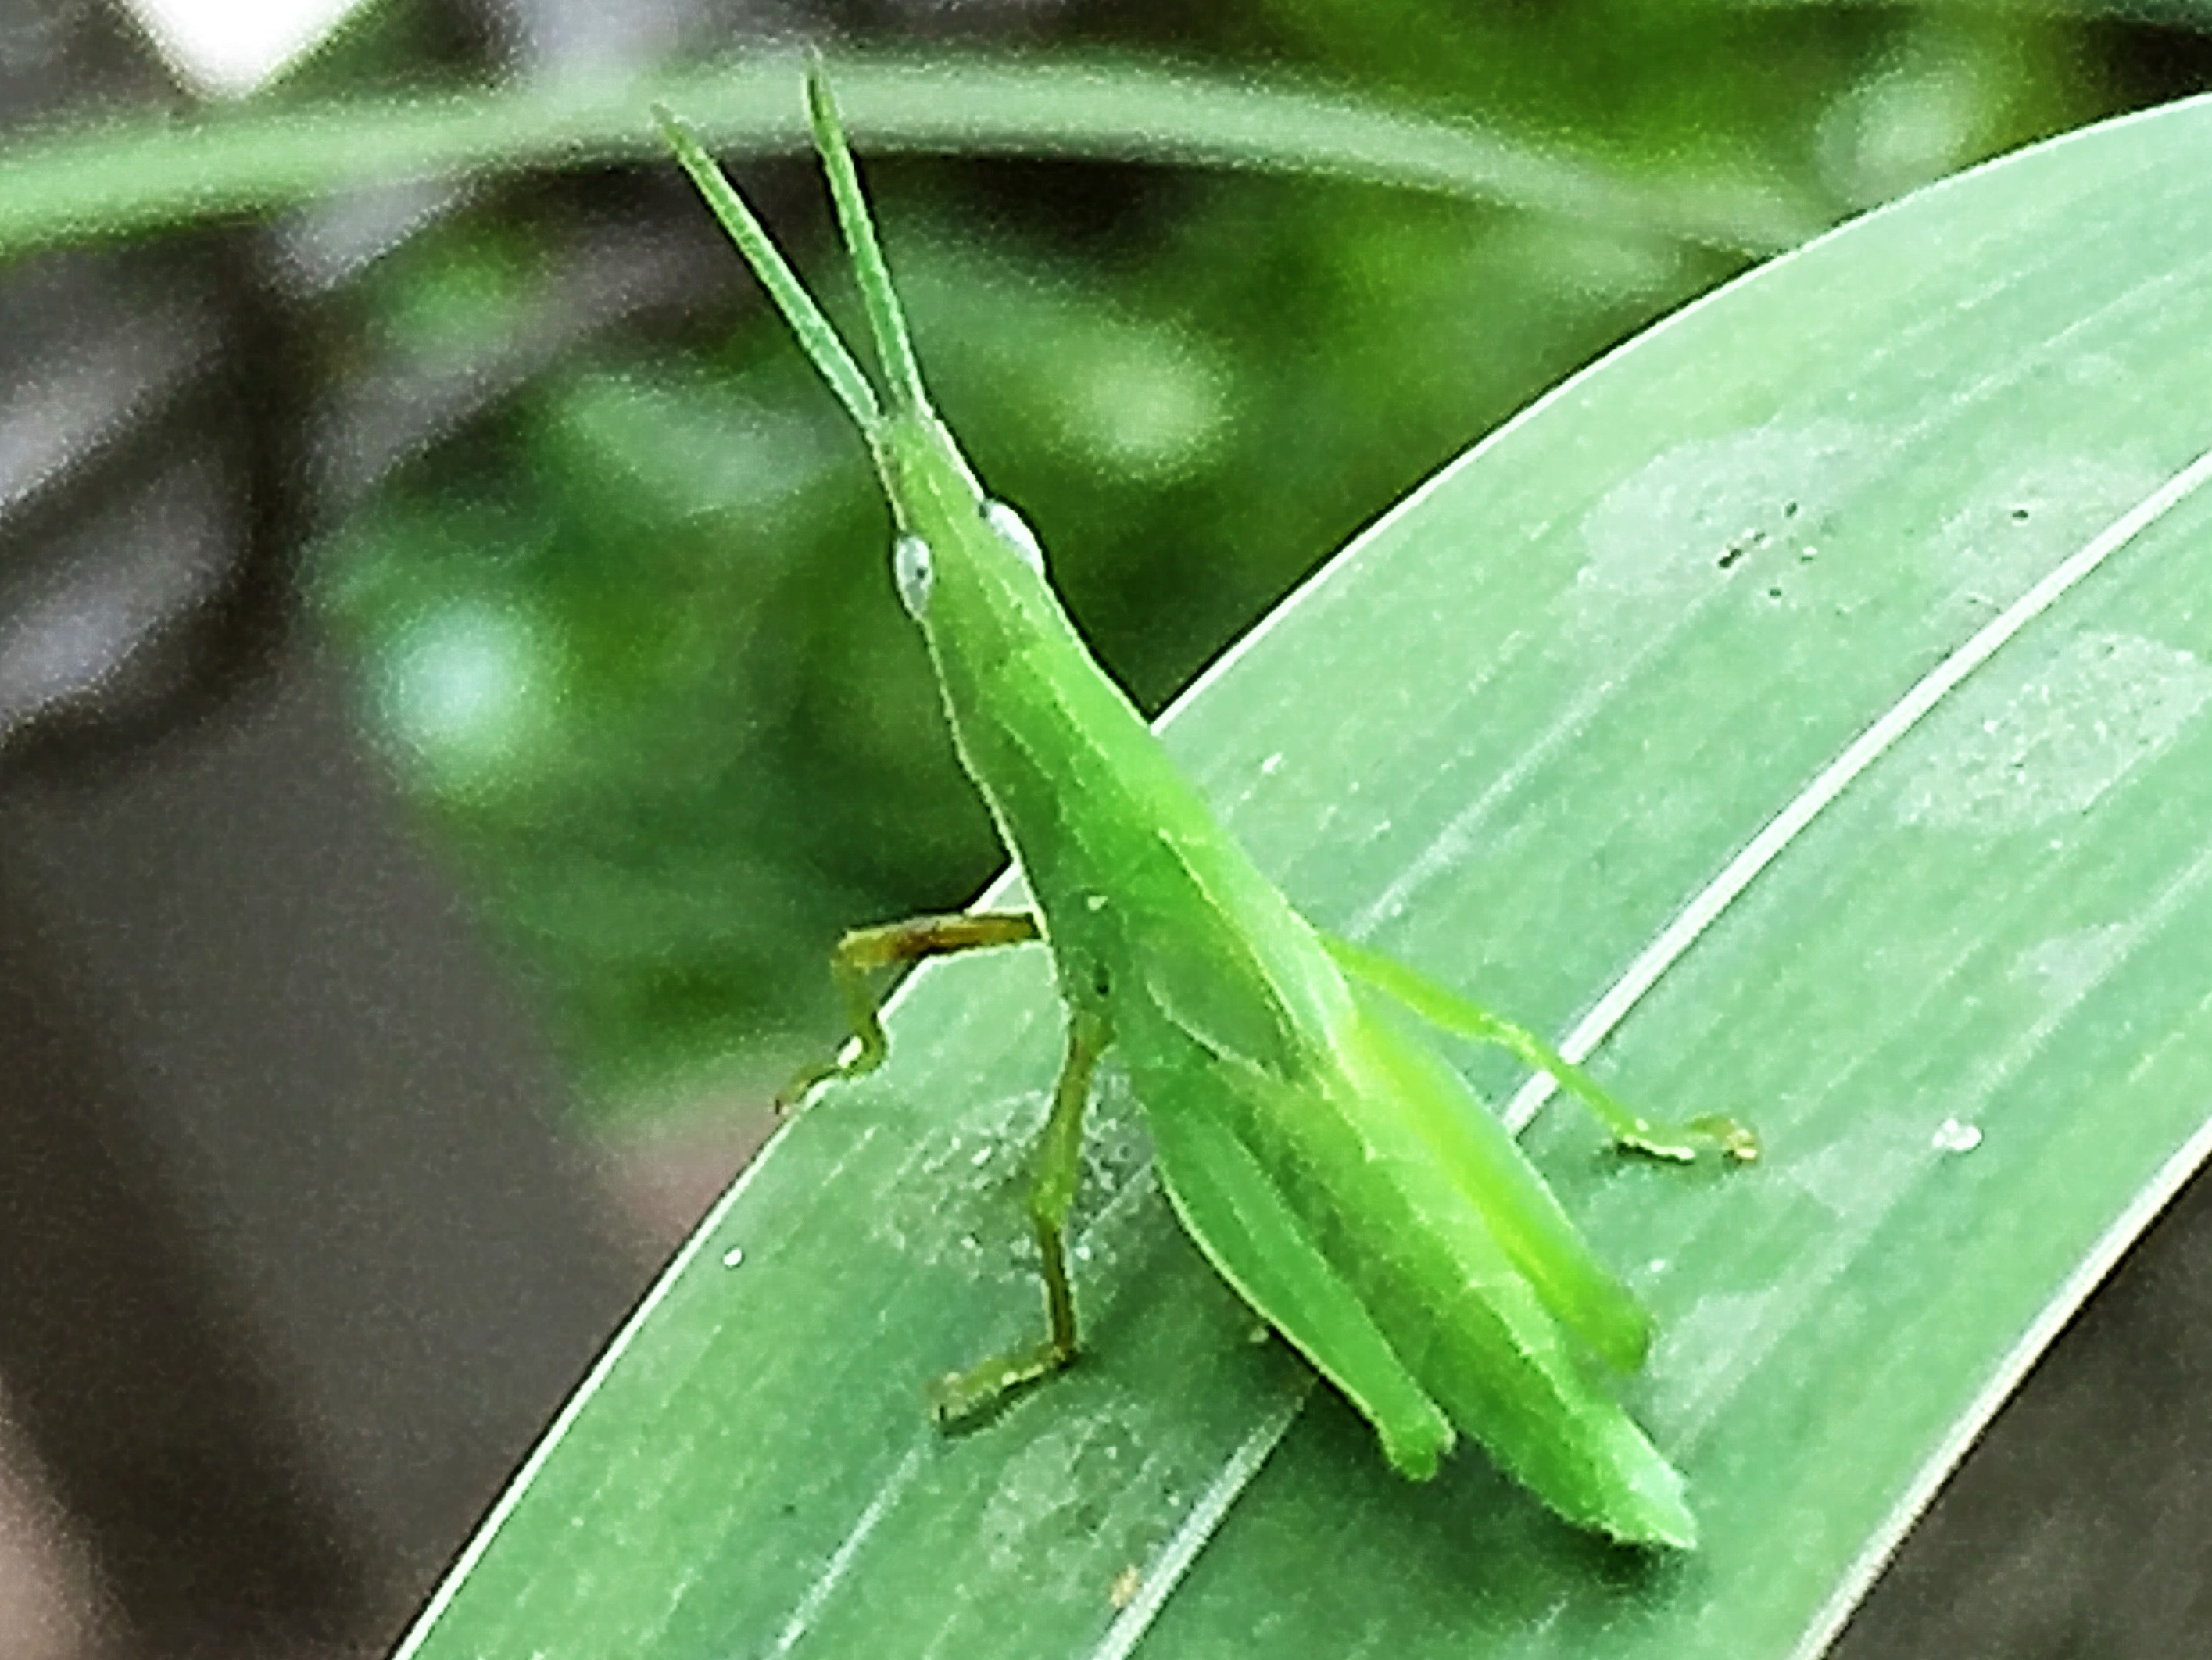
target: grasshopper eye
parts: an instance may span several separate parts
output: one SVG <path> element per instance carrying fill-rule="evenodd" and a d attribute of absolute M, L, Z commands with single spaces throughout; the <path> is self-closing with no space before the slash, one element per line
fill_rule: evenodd
<path fill-rule="evenodd" d="M 933 580 L 933 562 L 928 544 L 917 536 L 902 535 L 896 541 L 892 556 L 893 575 L 899 596 L 909 616 L 918 622 L 925 618 Z"/>
<path fill-rule="evenodd" d="M 1031 569 L 1041 576 L 1044 575 L 1044 554 L 1037 538 L 1018 513 L 1010 506 L 995 499 L 986 502 L 981 513 L 984 520 L 1014 550 Z"/>

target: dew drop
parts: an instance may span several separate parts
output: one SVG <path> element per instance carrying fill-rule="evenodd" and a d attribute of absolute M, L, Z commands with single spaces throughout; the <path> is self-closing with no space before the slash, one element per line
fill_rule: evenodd
<path fill-rule="evenodd" d="M 1984 1134 L 1979 1127 L 1948 1116 L 1931 1135 L 1931 1145 L 1938 1151 L 1954 1153 L 1971 1152 L 1980 1145 Z"/>

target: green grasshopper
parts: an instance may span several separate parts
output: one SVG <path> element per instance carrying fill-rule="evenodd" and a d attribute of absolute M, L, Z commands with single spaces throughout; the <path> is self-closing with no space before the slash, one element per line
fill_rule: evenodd
<path fill-rule="evenodd" d="M 1670 1132 L 1636 1116 L 1538 1039 L 1390 959 L 1310 927 L 1232 839 L 1075 631 L 1048 582 L 1041 544 L 1015 510 L 987 494 L 927 396 L 825 78 L 817 63 L 806 78 L 807 110 L 888 387 L 884 401 L 738 195 L 690 132 L 664 108 L 655 112 L 678 157 L 865 437 L 896 524 L 891 562 L 900 599 L 923 633 L 959 752 L 1026 879 L 1036 911 L 927 917 L 848 934 L 835 960 L 859 1038 L 843 1060 L 803 1075 L 784 1105 L 829 1078 L 871 1071 L 886 1054 L 871 972 L 928 957 L 1040 939 L 1048 947 L 1066 1014 L 1066 1053 L 1038 1147 L 1031 1210 L 1049 1328 L 1045 1339 L 939 1381 L 933 1395 L 940 1421 L 970 1420 L 1074 1360 L 1079 1346 L 1066 1244 L 1092 1073 L 1109 1045 L 1118 1049 L 1152 1134 L 1158 1171 L 1175 1213 L 1221 1276 L 1370 1420 L 1392 1466 L 1425 1480 L 1462 1430 L 1564 1518 L 1626 1541 L 1692 1548 L 1697 1532 L 1680 1477 L 1606 1389 L 1592 1359 L 1624 1371 L 1640 1366 L 1650 1341 L 1650 1316 L 1593 1252 L 1512 1137 L 1455 1071 L 1408 1030 L 1408 1012 L 1456 1035 L 1502 1045 L 1592 1106 L 1622 1146 L 1668 1159 L 1756 1155 L 1749 1134 L 1721 1118 Z"/>

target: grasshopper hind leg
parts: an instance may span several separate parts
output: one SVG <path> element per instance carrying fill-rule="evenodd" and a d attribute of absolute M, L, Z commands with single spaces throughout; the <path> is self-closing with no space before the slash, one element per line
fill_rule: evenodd
<path fill-rule="evenodd" d="M 1758 1159 L 1760 1146 L 1754 1131 L 1724 1114 L 1702 1114 L 1674 1125 L 1647 1119 L 1620 1103 L 1578 1066 L 1571 1063 L 1531 1031 L 1504 1019 L 1384 954 L 1337 937 L 1323 934 L 1322 945 L 1344 972 L 1383 993 L 1432 1025 L 1465 1038 L 1504 1048 L 1530 1067 L 1547 1073 L 1600 1120 L 1622 1151 L 1671 1163 L 1693 1163 L 1703 1152 L 1717 1152 L 1729 1162 L 1749 1163 Z"/>
<path fill-rule="evenodd" d="M 933 1416 L 949 1430 L 969 1426 L 994 1414 L 1015 1391 L 1051 1376 L 1073 1362 L 1079 1351 L 1078 1329 L 1067 1263 L 1066 1231 L 1080 1177 L 1084 1118 L 1097 1062 L 1111 1041 L 1111 1027 L 1103 1011 L 1071 1006 L 1066 1059 L 1054 1089 L 1051 1110 L 1036 1148 L 1036 1172 L 1029 1207 L 1039 1252 L 1048 1323 L 1046 1337 L 936 1380 L 929 1389 Z"/>

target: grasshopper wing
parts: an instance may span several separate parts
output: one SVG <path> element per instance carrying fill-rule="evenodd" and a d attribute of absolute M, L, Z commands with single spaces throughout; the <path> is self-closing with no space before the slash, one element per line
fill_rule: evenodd
<path fill-rule="evenodd" d="M 1450 1423 L 1394 1351 L 1356 1291 L 1315 1247 L 1302 1223 L 1246 1147 L 1221 1119 L 1206 1114 L 1152 1114 L 1157 1162 L 1171 1203 L 1188 1231 L 1222 1277 L 1330 1380 L 1376 1427 L 1391 1465 L 1410 1478 L 1428 1480 L 1456 1438 Z"/>
<path fill-rule="evenodd" d="M 1649 1312 L 1598 1256 L 1504 1125 L 1441 1055 L 1407 1028 L 1396 1008 L 1364 987 L 1354 988 L 1358 1012 L 1351 1043 L 1360 1096 L 1368 1100 L 1385 1100 L 1482 1217 L 1489 1231 L 1555 1317 L 1612 1367 L 1625 1373 L 1640 1368 L 1648 1353 L 1653 1324 Z"/>
<path fill-rule="evenodd" d="M 1350 1156 L 1370 1157 L 1355 1130 L 1364 1122 L 1393 1127 L 1401 1146 L 1413 1146 L 1483 1219 L 1490 1232 L 1557 1318 L 1615 1370 L 1632 1372 L 1644 1361 L 1653 1326 L 1647 1310 L 1595 1254 L 1505 1127 L 1437 1051 L 1407 1029 L 1407 1015 L 1387 989 L 1344 981 L 1326 957 L 1300 950 L 1316 937 L 1292 938 L 1291 960 L 1303 973 L 1269 975 L 1206 937 L 1156 927 L 1147 938 L 1141 982 L 1145 1006 L 1123 1023 L 1122 1043 L 1134 1067 L 1143 1053 L 1183 1056 L 1156 1083 L 1140 1082 L 1138 1097 L 1149 1104 L 1195 1067 L 1243 1104 L 1234 1116 L 1267 1168 L 1267 1151 L 1296 1140 L 1302 1124 L 1320 1131 L 1300 1093 L 1321 1090 L 1355 1132 L 1332 1143 Z M 1311 1149 L 1290 1157 L 1309 1168 L 1328 1155 Z"/>
<path fill-rule="evenodd" d="M 1431 1135 L 1439 1116 L 1482 1110 L 1463 1087 L 1438 1097 L 1450 1069 L 1390 1025 L 1360 1012 L 1339 1035 L 1341 1061 L 1294 1083 L 1168 1031 L 1146 1031 L 1126 1049 L 1168 1191 L 1187 1227 L 1225 1279 L 1330 1378 L 1374 1424 L 1395 1466 L 1424 1475 L 1450 1440 L 1437 1414 L 1481 1442 L 1503 1467 L 1565 1518 L 1628 1541 L 1691 1546 L 1696 1535 L 1680 1477 L 1606 1389 L 1549 1302 L 1488 1221 L 1483 1200 Z"/>

